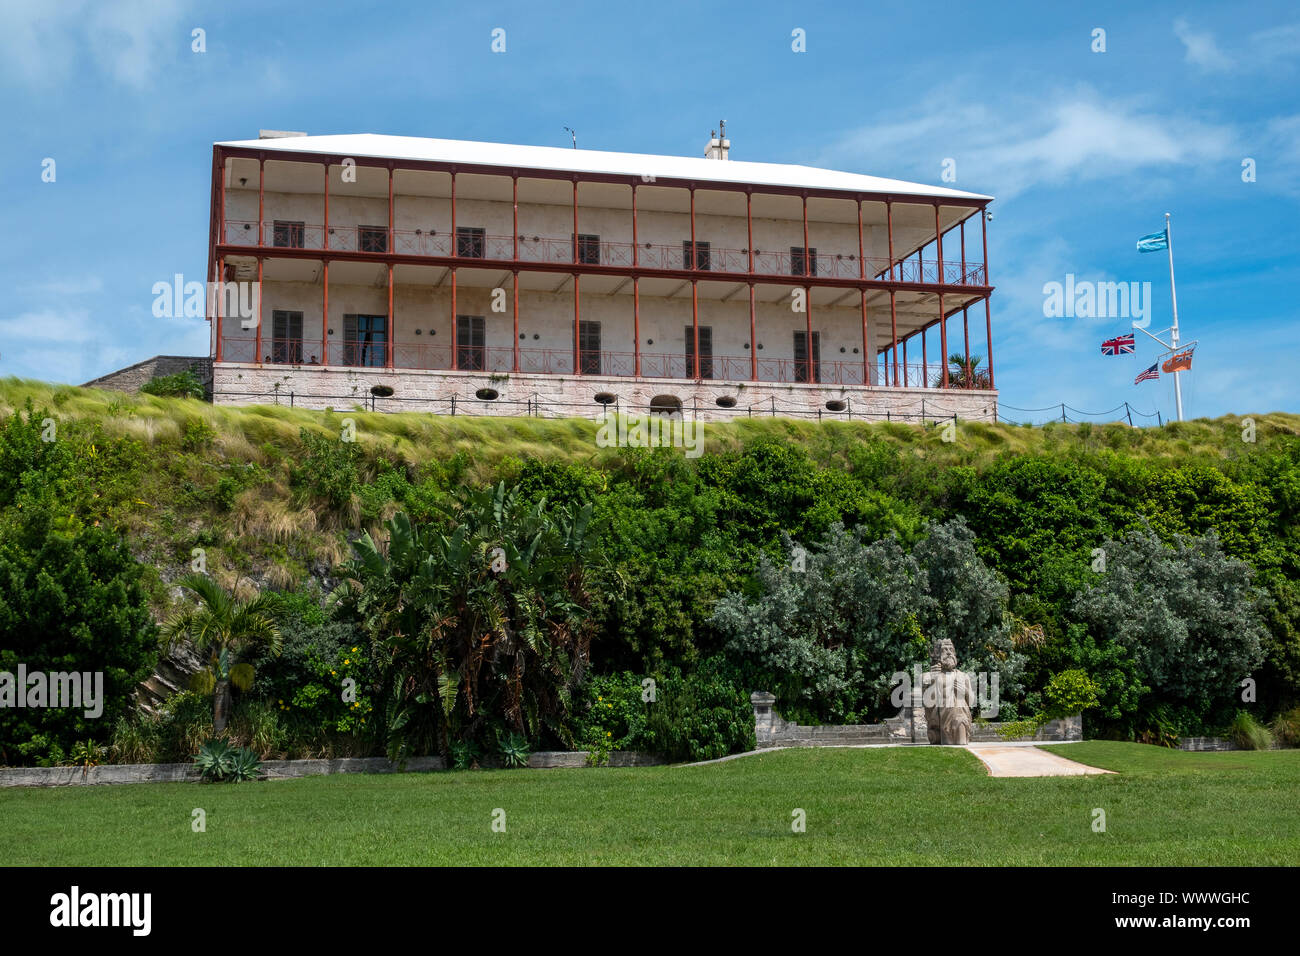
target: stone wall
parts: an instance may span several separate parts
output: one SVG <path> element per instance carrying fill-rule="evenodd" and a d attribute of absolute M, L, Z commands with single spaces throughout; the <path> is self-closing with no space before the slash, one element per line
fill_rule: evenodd
<path fill-rule="evenodd" d="M 1178 740 L 1178 749 L 1186 751 L 1205 752 L 1234 751 L 1243 749 L 1227 737 L 1206 736 L 1204 737 L 1183 737 Z M 1278 743 L 1274 740 L 1271 749 L 1282 749 Z"/>
<path fill-rule="evenodd" d="M 757 746 L 761 748 L 783 746 L 845 746 L 889 743 L 928 744 L 927 727 L 922 707 L 904 708 L 900 715 L 877 724 L 804 726 L 783 720 L 775 709 L 775 696 L 768 692 L 755 692 L 750 697 L 754 709 Z M 999 733 L 1007 724 L 1000 722 L 976 722 L 972 728 L 971 742 L 1002 742 L 1010 739 L 1054 742 L 1082 740 L 1082 716 L 1076 715 L 1060 720 L 1053 720 L 1042 726 L 1034 736 L 1004 737 Z"/>
<path fill-rule="evenodd" d="M 0 787 L 13 786 L 46 787 L 154 782 L 199 781 L 199 774 L 191 763 L 174 764 L 109 764 L 93 767 L 85 772 L 80 767 L 29 767 L 0 769 Z M 400 767 L 384 758 L 353 758 L 305 760 L 269 760 L 261 762 L 263 779 L 283 779 L 344 773 L 428 772 L 447 769 L 441 756 L 410 758 Z M 574 768 L 587 766 L 588 751 L 539 751 L 529 755 L 529 769 Z M 609 767 L 627 767 L 662 765 L 665 761 L 653 755 L 630 752 L 614 752 L 609 755 Z M 484 766 L 500 766 L 489 759 Z"/>
<path fill-rule="evenodd" d="M 218 405 L 282 404 L 313 409 L 400 411 L 480 415 L 537 415 L 541 417 L 596 417 L 607 407 L 595 400 L 597 395 L 613 396 L 621 410 L 645 412 L 656 397 L 669 396 L 679 401 L 685 419 L 722 420 L 738 417 L 780 415 L 841 420 L 857 418 L 937 421 L 954 417 L 968 421 L 993 421 L 997 412 L 997 392 L 981 390 L 947 390 L 751 382 L 650 379 L 616 376 L 587 376 L 295 366 L 263 366 L 222 362 L 214 369 L 213 400 Z M 375 397 L 371 389 L 392 390 L 391 397 Z M 732 408 L 718 406 L 718 398 L 735 401 Z M 490 390 L 494 400 L 477 397 L 481 390 Z"/>
<path fill-rule="evenodd" d="M 210 358 L 203 356 L 175 356 L 159 355 L 84 383 L 84 387 L 129 392 L 138 392 L 142 386 L 156 377 L 178 374 L 192 369 L 206 390 L 210 391 L 212 380 L 212 363 Z"/>

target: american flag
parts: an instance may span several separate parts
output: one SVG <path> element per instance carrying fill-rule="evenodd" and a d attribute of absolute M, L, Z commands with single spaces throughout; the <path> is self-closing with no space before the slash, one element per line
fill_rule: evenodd
<path fill-rule="evenodd" d="M 1135 337 L 1133 332 L 1106 340 L 1102 343 L 1101 350 L 1103 355 L 1111 355 L 1130 354 L 1135 352 Z"/>
<path fill-rule="evenodd" d="M 1158 362 L 1139 374 L 1136 378 L 1134 384 L 1138 384 L 1146 380 L 1154 380 L 1159 378 Z"/>

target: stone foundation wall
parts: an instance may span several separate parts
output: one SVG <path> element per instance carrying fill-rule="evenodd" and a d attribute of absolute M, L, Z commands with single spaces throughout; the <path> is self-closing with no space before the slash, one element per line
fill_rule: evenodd
<path fill-rule="evenodd" d="M 956 418 L 967 421 L 994 421 L 997 413 L 997 391 L 929 389 L 721 381 L 695 381 L 607 376 L 586 376 L 294 366 L 268 366 L 222 363 L 214 367 L 213 402 L 225 405 L 281 404 L 314 409 L 401 411 L 480 415 L 536 415 L 542 417 L 595 417 L 607 408 L 595 396 L 609 397 L 620 410 L 646 412 L 655 398 L 668 395 L 678 401 L 685 419 L 722 420 L 745 416 L 782 415 L 807 418 L 929 421 Z M 375 396 L 371 389 L 392 389 L 392 396 Z M 729 408 L 717 405 L 718 398 L 735 403 Z"/>
<path fill-rule="evenodd" d="M 109 764 L 93 767 L 84 773 L 80 767 L 28 767 L 0 769 L 0 787 L 13 786 L 47 787 L 158 782 L 198 781 L 201 777 L 192 763 L 174 764 Z M 296 760 L 268 760 L 262 762 L 262 778 L 270 780 L 345 773 L 429 772 L 446 769 L 443 759 L 437 756 L 409 758 L 401 768 L 384 758 L 355 758 Z M 528 765 L 530 769 L 586 767 L 588 755 L 586 751 L 538 752 L 530 754 Z M 609 767 L 627 767 L 661 765 L 666 762 L 657 756 L 632 752 L 614 752 L 609 755 Z M 500 767 L 498 762 L 488 759 L 482 764 L 486 767 Z"/>
<path fill-rule="evenodd" d="M 804 726 L 783 720 L 775 709 L 775 696 L 767 692 L 756 692 L 750 696 L 754 710 L 757 745 L 760 749 L 779 746 L 847 746 L 877 743 L 905 743 L 928 744 L 927 727 L 922 707 L 905 708 L 900 715 L 877 724 Z M 1032 740 L 1048 742 L 1081 741 L 1083 728 L 1081 714 L 1063 719 L 1050 721 L 1041 727 L 1033 737 L 1023 736 L 1008 738 L 1001 736 L 1000 731 L 1007 724 L 1000 722 L 974 723 L 970 742 L 1001 742 L 1009 740 Z"/>
<path fill-rule="evenodd" d="M 1227 737 L 1206 736 L 1204 737 L 1183 737 L 1178 740 L 1178 749 L 1186 751 L 1203 752 L 1236 751 L 1243 749 Z M 1270 749 L 1284 749 L 1275 740 Z"/>
<path fill-rule="evenodd" d="M 87 387 L 128 392 L 136 392 L 155 377 L 167 376 L 192 370 L 206 389 L 210 389 L 212 378 L 212 361 L 206 357 L 158 355 L 85 383 L 83 387 Z"/>

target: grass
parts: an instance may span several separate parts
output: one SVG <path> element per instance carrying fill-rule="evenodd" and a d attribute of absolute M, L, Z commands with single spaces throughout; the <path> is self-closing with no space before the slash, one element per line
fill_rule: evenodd
<path fill-rule="evenodd" d="M 274 405 L 246 407 L 214 406 L 197 400 L 135 395 L 0 377 L 0 421 L 30 400 L 36 410 L 56 418 L 60 435 L 73 434 L 79 457 L 90 467 L 97 453 L 115 457 L 101 467 L 99 510 L 92 517 L 123 530 L 138 558 L 159 571 L 148 585 L 156 613 L 164 614 L 170 602 L 163 582 L 188 569 L 194 547 L 203 547 L 218 579 L 227 588 L 243 577 L 263 586 L 289 587 L 306 581 L 314 568 L 332 567 L 349 554 L 347 535 L 377 524 L 395 505 L 361 520 L 359 498 L 335 513 L 299 495 L 291 485 L 290 467 L 305 454 L 298 434 L 304 428 L 337 438 L 345 417 L 353 419 L 362 456 L 359 472 L 364 481 L 374 480 L 382 458 L 417 482 L 431 474 L 455 474 L 452 484 L 483 485 L 511 475 L 527 460 L 588 465 L 614 475 L 630 468 L 623 449 L 597 447 L 594 420 L 392 414 L 341 409 L 328 412 Z M 1004 454 L 1041 454 L 1095 461 L 1114 455 L 1151 459 L 1172 466 L 1222 462 L 1278 447 L 1300 434 L 1300 415 L 1256 415 L 1257 443 L 1243 443 L 1241 419 L 1230 417 L 1173 424 L 1160 428 L 1131 428 L 1123 424 L 1022 426 L 960 423 L 955 442 L 943 442 L 940 429 L 909 424 L 854 421 L 824 422 L 758 417 L 704 425 L 704 452 L 727 454 L 767 438 L 799 447 L 819 466 L 850 471 L 863 444 L 881 442 L 923 472 L 954 466 L 985 467 Z"/>
<path fill-rule="evenodd" d="M 0 865 L 640 865 L 866 865 L 1294 865 L 1300 862 L 1300 751 L 1187 753 L 1140 745 L 1099 741 L 1045 748 L 1119 774 L 1043 779 L 989 778 L 973 754 L 962 750 L 913 748 L 787 750 L 705 766 L 320 777 L 242 785 L 154 784 L 0 792 L 0 814 L 6 833 Z M 196 806 L 206 811 L 207 832 L 191 832 L 191 813 Z M 791 832 L 792 810 L 806 810 L 807 832 Z M 1093 808 L 1106 810 L 1106 833 L 1092 832 Z M 490 825 L 496 807 L 506 813 L 506 833 L 494 833 Z"/>
<path fill-rule="evenodd" d="M 551 419 L 370 412 L 344 409 L 328 412 L 274 405 L 243 407 L 213 406 L 203 402 L 56 385 L 11 377 L 0 379 L 0 418 L 21 407 L 29 397 L 37 408 L 48 406 L 62 418 L 99 420 L 112 432 L 128 434 L 150 445 L 175 441 L 187 421 L 201 417 L 217 431 L 217 446 L 234 456 L 256 460 L 264 442 L 293 448 L 303 426 L 336 436 L 343 417 L 353 418 L 362 448 L 417 465 L 450 458 L 462 450 L 473 458 L 476 478 L 487 480 L 506 457 L 613 464 L 621 457 L 618 449 L 601 449 L 595 445 L 596 424 L 589 418 Z M 1131 428 L 1123 424 L 1049 424 L 1035 428 L 1004 424 L 960 423 L 957 442 L 944 442 L 937 429 L 908 424 L 854 421 L 819 422 L 784 418 L 739 418 L 730 422 L 705 423 L 705 452 L 728 452 L 765 437 L 797 443 L 821 464 L 839 461 L 850 446 L 869 438 L 883 440 L 913 454 L 948 464 L 982 465 L 1002 453 L 1070 451 L 1083 455 L 1121 453 L 1183 463 L 1189 459 L 1218 460 L 1251 450 L 1242 440 L 1242 416 L 1227 416 L 1147 428 Z M 1253 415 L 1260 446 L 1273 436 L 1300 436 L 1300 416 L 1283 413 Z"/>

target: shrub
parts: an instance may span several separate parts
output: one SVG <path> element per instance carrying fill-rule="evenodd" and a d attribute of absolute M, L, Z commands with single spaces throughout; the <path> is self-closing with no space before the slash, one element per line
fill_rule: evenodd
<path fill-rule="evenodd" d="M 1043 707 L 1028 718 L 1007 720 L 999 730 L 999 736 L 1010 739 L 1033 736 L 1048 721 L 1073 716 L 1098 707 L 1098 686 L 1082 669 L 1073 669 L 1052 675 L 1042 693 Z M 1014 710 L 1008 706 L 1008 716 L 1013 718 Z"/>
<path fill-rule="evenodd" d="M 284 733 L 278 719 L 277 711 L 262 701 L 244 699 L 235 708 L 230 725 L 233 737 L 264 760 L 282 749 Z"/>
<path fill-rule="evenodd" d="M 143 715 L 121 715 L 115 723 L 109 746 L 109 754 L 114 762 L 125 764 L 139 764 L 156 762 L 159 756 L 161 743 L 161 728 L 157 720 Z"/>
<path fill-rule="evenodd" d="M 1181 725 L 1173 708 L 1164 704 L 1148 704 L 1141 707 L 1133 719 L 1134 739 L 1140 743 L 1175 748 L 1178 743 Z"/>
<path fill-rule="evenodd" d="M 498 751 L 506 768 L 521 768 L 527 766 L 531 751 L 527 739 L 521 734 L 514 732 L 510 732 L 498 740 Z"/>
<path fill-rule="evenodd" d="M 280 730 L 281 746 L 296 753 L 341 752 L 365 756 L 378 751 L 375 741 L 382 740 L 382 712 L 375 707 L 375 694 L 381 678 L 370 653 L 370 642 L 353 623 L 326 620 L 312 593 L 298 595 L 277 595 L 282 647 L 278 656 L 265 648 L 251 660 L 257 671 L 256 699 L 270 709 Z M 343 693 L 345 679 L 355 680 L 356 700 L 345 703 Z"/>
<path fill-rule="evenodd" d="M 1169 547 L 1148 527 L 1131 532 L 1122 541 L 1105 541 L 1106 569 L 1097 582 L 1076 595 L 1074 611 L 1100 644 L 1120 645 L 1133 657 L 1141 682 L 1151 689 L 1150 705 L 1169 705 L 1178 730 L 1184 732 L 1231 705 L 1239 681 L 1263 660 L 1262 642 L 1266 633 L 1260 616 L 1266 602 L 1262 591 L 1252 586 L 1250 566 L 1224 555 L 1213 532 L 1200 539 L 1177 535 Z"/>
<path fill-rule="evenodd" d="M 1240 748 L 1247 750 L 1267 750 L 1272 746 L 1273 736 L 1268 729 L 1259 723 L 1249 712 L 1239 710 L 1234 717 L 1227 730 L 1227 737 Z"/>
<path fill-rule="evenodd" d="M 635 749 L 645 744 L 645 734 L 650 704 L 642 700 L 644 691 L 641 678 L 629 672 L 613 675 L 601 675 L 589 679 L 583 689 L 583 700 L 573 726 L 573 735 L 576 745 L 589 752 L 589 762 L 598 765 L 606 763 L 610 752 Z"/>
<path fill-rule="evenodd" d="M 158 396 L 203 399 L 205 394 L 203 385 L 192 370 L 188 369 L 182 372 L 170 375 L 156 376 L 139 389 L 145 393 Z"/>
<path fill-rule="evenodd" d="M 0 506 L 8 506 L 13 503 L 28 476 L 37 475 L 45 487 L 53 487 L 74 468 L 74 455 L 68 442 L 44 440 L 49 434 L 45 423 L 55 421 L 53 413 L 44 408 L 36 411 L 29 397 L 25 405 L 25 412 L 16 412 L 5 419 L 0 429 Z"/>
<path fill-rule="evenodd" d="M 1043 713 L 1045 720 L 1060 719 L 1082 713 L 1099 706 L 1098 685 L 1082 669 L 1071 669 L 1052 675 L 1043 691 L 1045 706 Z"/>
<path fill-rule="evenodd" d="M 324 503 L 337 514 L 342 514 L 351 508 L 352 502 L 361 485 L 359 470 L 364 460 L 364 455 L 358 443 L 325 436 L 304 428 L 300 432 L 300 441 L 303 447 L 303 453 L 299 461 L 290 465 L 290 483 L 304 498 Z"/>
<path fill-rule="evenodd" d="M 107 755 L 107 749 L 88 739 L 74 744 L 71 755 L 71 761 L 74 766 L 82 767 L 83 778 L 91 768 L 98 765 Z"/>
<path fill-rule="evenodd" d="M 1039 714 L 1029 718 L 1003 722 L 1002 726 L 998 728 L 998 735 L 1005 739 L 1013 739 L 1034 737 L 1045 722 Z"/>
<path fill-rule="evenodd" d="M 473 741 L 465 740 L 452 742 L 450 747 L 451 769 L 458 770 L 465 770 L 477 768 L 482 754 L 478 746 Z"/>
<path fill-rule="evenodd" d="M 1300 707 L 1296 707 L 1277 715 L 1270 728 L 1273 735 L 1282 746 L 1289 747 L 1300 747 Z"/>
<path fill-rule="evenodd" d="M 1006 619 L 1007 588 L 975 553 L 973 536 L 961 520 L 932 526 L 909 554 L 896 536 L 868 543 L 837 524 L 809 551 L 791 549 L 792 557 L 776 564 L 763 557 L 750 587 L 730 593 L 716 604 L 712 622 L 725 637 L 728 656 L 746 667 L 751 681 L 774 691 L 785 712 L 841 722 L 850 716 L 893 714 L 889 699 L 895 674 L 927 659 L 932 642 L 952 639 L 962 670 L 998 674 L 1000 693 L 1015 697 L 1021 690 L 1020 677 L 1025 657 L 1014 649 Z"/>
<path fill-rule="evenodd" d="M 16 764 L 53 758 L 53 744 L 63 752 L 132 708 L 136 684 L 148 675 L 157 659 L 157 641 L 144 584 L 144 569 L 131 555 L 122 536 L 106 527 L 83 524 L 53 503 L 28 499 L 22 509 L 0 519 L 0 665 L 0 671 L 15 673 L 20 662 L 30 671 L 102 674 L 102 713 L 87 718 L 86 707 L 0 707 L 0 763 Z"/>
<path fill-rule="evenodd" d="M 182 448 L 187 451 L 197 451 L 208 447 L 216 437 L 217 431 L 204 418 L 191 418 L 186 421 L 181 442 Z"/>
<path fill-rule="evenodd" d="M 651 705 L 645 736 L 648 748 L 670 760 L 691 761 L 714 759 L 731 753 L 752 750 L 756 746 L 753 710 L 748 694 L 737 670 L 721 658 L 709 658 L 690 674 L 672 673 L 656 683 L 656 702 Z"/>
<path fill-rule="evenodd" d="M 186 759 L 213 734 L 211 702 L 205 697 L 191 691 L 183 691 L 168 698 L 160 712 L 160 754 L 166 763 Z"/>

